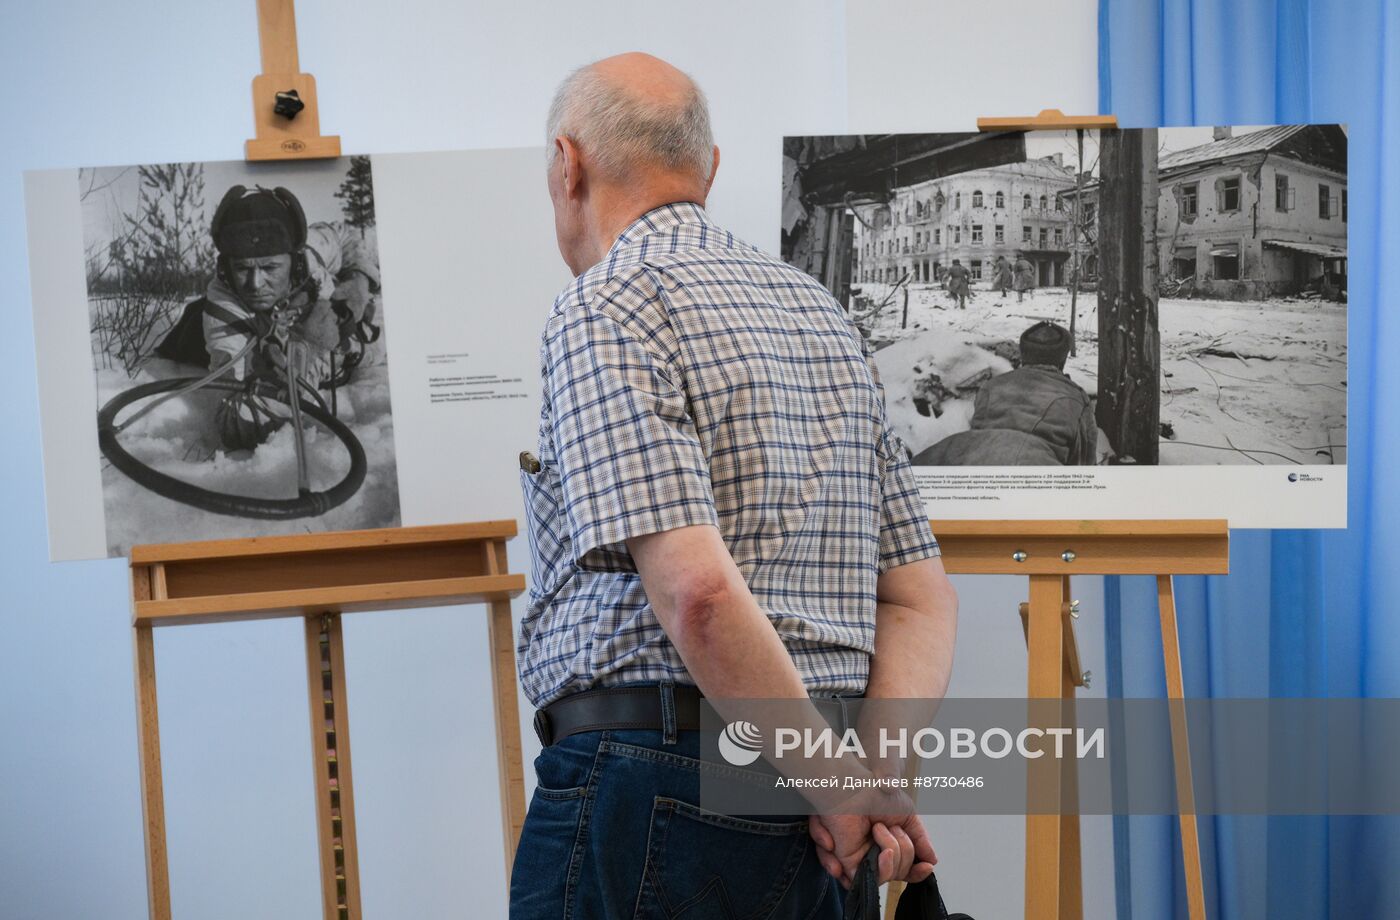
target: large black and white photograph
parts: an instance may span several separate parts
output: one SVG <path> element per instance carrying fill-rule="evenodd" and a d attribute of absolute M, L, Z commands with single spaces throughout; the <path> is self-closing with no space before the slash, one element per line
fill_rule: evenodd
<path fill-rule="evenodd" d="M 108 554 L 124 555 L 132 544 L 394 526 L 400 516 L 371 160 L 349 157 L 320 163 L 265 166 L 240 162 L 178 163 L 78 170 L 76 194 L 80 197 L 86 294 Z"/>
<path fill-rule="evenodd" d="M 213 161 L 31 171 L 24 178 L 50 558 L 57 561 L 122 556 L 134 545 L 507 519 L 519 515 L 518 453 L 537 438 L 539 329 L 530 310 L 545 310 L 569 279 L 554 242 L 552 207 L 541 180 L 541 148 L 381 154 L 270 163 Z"/>
<path fill-rule="evenodd" d="M 1077 131 L 787 137 L 784 142 L 783 257 L 830 287 L 869 346 L 885 387 L 890 419 L 924 482 L 948 483 L 948 468 L 1096 468 L 1106 477 L 1125 467 L 1286 467 L 1295 483 L 1306 467 L 1345 471 L 1347 403 L 1347 132 L 1338 124 Z"/>

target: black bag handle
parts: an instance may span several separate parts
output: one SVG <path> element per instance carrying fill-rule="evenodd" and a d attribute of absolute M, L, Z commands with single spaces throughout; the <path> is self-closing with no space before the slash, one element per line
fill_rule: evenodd
<path fill-rule="evenodd" d="M 878 861 L 880 848 L 872 845 L 863 859 L 851 888 L 847 893 L 842 920 L 880 920 L 879 906 Z M 931 874 L 926 880 L 906 886 L 896 906 L 895 920 L 973 920 L 967 915 L 962 913 L 950 915 L 941 896 L 935 875 Z"/>

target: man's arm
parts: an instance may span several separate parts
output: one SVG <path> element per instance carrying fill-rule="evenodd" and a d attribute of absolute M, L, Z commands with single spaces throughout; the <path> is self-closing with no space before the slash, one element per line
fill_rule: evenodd
<path fill-rule="evenodd" d="M 710 698 L 763 699 L 807 699 L 806 689 L 785 646 L 749 590 L 717 529 L 711 525 L 685 527 L 626 540 L 653 611 L 703 694 Z"/>
<path fill-rule="evenodd" d="M 747 587 L 717 528 L 701 524 L 632 538 L 626 541 L 651 606 L 702 693 L 713 701 L 724 719 L 723 699 L 809 699 L 804 685 L 787 650 Z M 930 861 L 915 864 L 916 852 L 923 860 L 933 860 L 933 851 L 915 816 L 909 832 L 876 824 L 863 814 L 838 814 L 825 819 L 811 818 L 811 831 L 818 839 L 819 857 L 825 869 L 849 887 L 865 851 L 872 844 L 880 847 L 880 883 L 896 878 L 918 883 L 933 871 Z M 820 812 L 839 805 L 848 792 L 813 788 L 804 794 Z M 794 706 L 791 728 L 818 731 L 828 726 L 810 704 L 805 714 Z M 775 763 L 786 775 L 799 777 L 821 765 L 801 758 L 789 758 Z M 846 772 L 853 780 L 869 775 L 865 766 L 847 758 L 851 765 Z M 823 766 L 813 776 L 828 773 Z"/>
<path fill-rule="evenodd" d="M 801 702 L 782 713 L 790 728 L 816 736 L 829 725 L 810 703 L 808 693 L 783 642 L 752 595 L 717 528 L 709 524 L 682 527 L 627 539 L 626 543 L 653 611 L 702 694 L 710 700 L 721 717 L 728 721 L 745 713 L 726 709 L 723 700 L 789 699 Z M 769 758 L 777 769 L 792 778 L 829 777 L 833 764 L 791 757 L 779 761 Z M 849 793 L 820 787 L 803 792 L 818 810 L 837 806 Z M 853 780 L 870 775 L 863 762 L 847 757 L 843 769 Z"/>
<path fill-rule="evenodd" d="M 888 569 L 878 577 L 875 643 L 866 694 L 866 699 L 941 699 L 946 691 L 951 673 L 956 630 L 957 598 L 940 558 L 932 557 Z"/>

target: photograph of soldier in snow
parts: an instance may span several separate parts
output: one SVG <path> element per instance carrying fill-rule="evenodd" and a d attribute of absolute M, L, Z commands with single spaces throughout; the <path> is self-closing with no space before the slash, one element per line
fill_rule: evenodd
<path fill-rule="evenodd" d="M 393 526 L 399 513 L 370 158 L 354 157 L 325 163 L 255 167 L 241 163 L 195 163 L 83 170 L 80 175 L 86 251 L 89 319 L 100 408 L 98 422 L 109 551 L 116 553 L 133 543 Z"/>
<path fill-rule="evenodd" d="M 866 340 L 882 380 L 892 423 L 918 466 L 1346 464 L 1347 132 L 1337 125 L 1084 131 L 788 137 L 784 143 L 783 257 L 828 285 Z"/>
<path fill-rule="evenodd" d="M 951 466 L 1014 465 L 1018 466 L 1087 465 L 1095 462 L 1097 433 L 1092 401 L 1087 393 L 1063 372 L 1071 341 L 1067 329 L 1044 320 L 1026 330 L 1019 339 L 1019 367 L 987 379 L 977 390 L 969 430 L 948 436 L 913 458 L 915 465 Z"/>

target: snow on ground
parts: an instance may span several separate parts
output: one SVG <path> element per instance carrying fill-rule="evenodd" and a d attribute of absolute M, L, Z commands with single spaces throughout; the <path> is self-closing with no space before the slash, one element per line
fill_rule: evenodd
<path fill-rule="evenodd" d="M 396 526 L 401 520 L 386 365 L 360 368 L 352 383 L 338 392 L 338 414 L 365 448 L 368 470 L 363 486 L 346 502 L 320 516 L 284 521 L 268 521 L 214 514 L 159 496 L 122 473 L 102 458 L 102 476 L 109 554 L 124 555 L 132 544 Z M 297 479 L 294 437 L 290 424 L 283 426 L 254 451 L 229 454 L 219 448 L 212 417 L 223 392 L 207 390 L 168 401 L 120 434 L 120 442 L 133 456 L 166 474 L 213 491 L 268 498 L 296 498 Z M 307 457 L 312 489 L 320 491 L 341 480 L 349 468 L 349 454 L 336 436 L 307 419 Z M 121 369 L 97 371 L 99 407 L 123 390 L 152 379 L 197 375 L 196 369 L 156 359 L 149 362 L 133 380 Z M 124 420 L 147 400 L 123 411 Z"/>
<path fill-rule="evenodd" d="M 1161 463 L 1177 465 L 1331 463 L 1330 445 L 1336 442 L 1337 463 L 1345 460 L 1347 344 L 1345 306 L 1316 300 L 1229 301 L 1163 298 L 1159 305 L 1163 379 L 1161 420 L 1172 432 L 1161 441 Z M 852 315 L 871 335 L 893 425 L 914 454 L 967 426 L 979 372 L 1009 370 L 1021 332 L 1044 318 L 1068 326 L 1071 293 L 1063 288 L 1038 289 L 1018 304 L 1014 291 L 1005 295 L 977 286 L 964 311 L 944 291 L 934 285 L 918 285 L 910 290 L 906 328 L 902 290 L 875 316 L 858 308 Z M 1076 327 L 1077 355 L 1066 364 L 1068 375 L 1093 395 L 1097 386 L 1097 301 L 1093 291 L 1079 294 Z M 919 398 L 932 388 L 945 393 L 940 417 L 920 411 Z M 891 292 L 888 285 L 861 284 L 858 288 L 878 304 Z M 931 387 L 931 374 L 937 374 L 940 387 Z"/>

